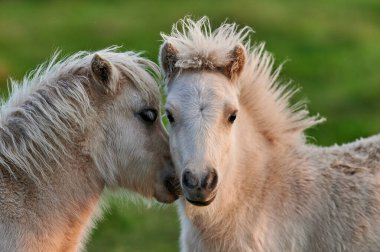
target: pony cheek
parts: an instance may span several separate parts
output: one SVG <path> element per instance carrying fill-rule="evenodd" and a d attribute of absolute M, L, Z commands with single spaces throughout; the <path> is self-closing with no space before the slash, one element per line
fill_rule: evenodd
<path fill-rule="evenodd" d="M 144 149 L 142 141 L 138 141 L 139 135 L 138 133 L 131 136 L 127 136 L 125 132 L 121 131 L 117 138 L 114 139 L 115 152 L 116 156 L 116 161 L 115 166 L 119 173 L 119 179 L 122 187 L 133 187 L 129 189 L 136 191 L 136 181 L 142 180 L 138 176 L 138 174 L 142 174 L 141 170 L 145 170 L 146 163 L 150 160 L 148 153 Z"/>
<path fill-rule="evenodd" d="M 175 152 L 171 152 L 173 164 L 174 164 L 174 167 L 177 174 L 181 174 L 184 166 L 183 162 L 181 161 L 182 159 L 180 153 L 177 151 L 173 151 Z"/>
<path fill-rule="evenodd" d="M 221 181 L 222 182 L 224 176 L 234 169 L 232 168 L 228 161 L 232 159 L 231 158 L 230 148 L 228 145 L 227 148 L 225 148 L 221 151 L 219 159 L 218 159 L 219 161 L 216 167 L 217 167 L 217 171 L 219 176 L 219 185 Z"/>
<path fill-rule="evenodd" d="M 128 161 L 123 164 L 122 170 L 122 174 L 120 174 L 120 182 L 119 186 L 123 187 L 127 189 L 138 193 L 148 198 L 153 197 L 154 189 L 156 181 L 154 171 L 157 169 L 152 169 L 148 164 L 148 162 L 144 162 L 144 160 L 139 159 L 135 157 Z"/>
<path fill-rule="evenodd" d="M 182 155 L 179 151 L 183 149 L 179 147 L 177 142 L 176 140 L 177 138 L 173 135 L 171 136 L 170 137 L 170 151 L 171 157 L 174 165 L 175 171 L 176 169 L 177 174 L 181 174 L 182 168 L 182 159 L 183 161 Z"/>

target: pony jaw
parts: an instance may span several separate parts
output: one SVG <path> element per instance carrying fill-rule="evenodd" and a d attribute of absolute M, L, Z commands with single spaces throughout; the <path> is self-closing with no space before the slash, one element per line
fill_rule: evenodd
<path fill-rule="evenodd" d="M 204 201 L 201 201 L 191 200 L 186 197 L 185 196 L 186 200 L 187 201 L 193 205 L 198 206 L 207 206 L 213 202 L 216 197 L 216 194 L 214 195 L 209 199 Z"/>
<path fill-rule="evenodd" d="M 177 177 L 175 176 L 168 176 L 164 181 L 164 185 L 167 192 L 169 192 L 170 196 L 171 197 L 168 196 L 164 199 L 158 199 L 160 202 L 167 203 L 171 203 L 177 200 L 182 193 L 180 186 L 180 183 Z M 156 200 L 158 198 L 155 196 Z"/>

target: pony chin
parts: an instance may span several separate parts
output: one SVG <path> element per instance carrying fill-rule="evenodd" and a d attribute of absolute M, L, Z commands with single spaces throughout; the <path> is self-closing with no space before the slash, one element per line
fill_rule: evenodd
<path fill-rule="evenodd" d="M 154 198 L 158 201 L 162 203 L 172 203 L 178 199 L 181 194 L 182 194 L 180 189 L 179 191 L 180 186 L 178 178 L 175 176 L 169 176 L 164 179 L 164 180 L 163 184 L 157 184 L 156 189 L 154 194 Z"/>
<path fill-rule="evenodd" d="M 190 203 L 195 206 L 207 206 L 211 204 L 214 200 L 216 196 L 216 195 L 211 198 L 207 200 L 203 201 L 193 201 L 187 198 L 186 197 L 186 201 Z"/>

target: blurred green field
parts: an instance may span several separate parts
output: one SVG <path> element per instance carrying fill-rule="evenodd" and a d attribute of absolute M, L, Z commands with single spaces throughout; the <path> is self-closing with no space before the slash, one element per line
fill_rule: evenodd
<path fill-rule="evenodd" d="M 254 36 L 254 41 L 266 41 L 268 50 L 274 54 L 278 63 L 288 60 L 282 75 L 283 81 L 293 80 L 294 85 L 302 87 L 302 92 L 295 98 L 306 98 L 310 101 L 309 107 L 312 114 L 319 113 L 328 119 L 326 123 L 308 131 L 310 142 L 322 145 L 345 142 L 380 132 L 380 0 L 324 0 L 316 1 L 292 0 L 288 1 L 278 0 L 254 1 L 250 0 L 188 1 L 125 1 L 121 0 L 101 1 L 20 1 L 16 0 L 8 1 L 0 0 L 0 89 L 5 94 L 7 78 L 11 77 L 18 79 L 44 61 L 59 47 L 65 55 L 81 50 L 95 50 L 114 45 L 124 45 L 124 49 L 129 50 L 145 51 L 147 57 L 156 60 L 160 41 L 159 32 L 169 32 L 172 23 L 186 15 L 197 17 L 208 15 L 215 26 L 227 18 L 240 24 L 252 26 L 256 32 Z M 173 206 L 148 208 L 144 205 L 122 204 L 114 198 L 109 198 L 110 207 L 89 242 L 87 251 L 178 251 L 178 220 Z"/>

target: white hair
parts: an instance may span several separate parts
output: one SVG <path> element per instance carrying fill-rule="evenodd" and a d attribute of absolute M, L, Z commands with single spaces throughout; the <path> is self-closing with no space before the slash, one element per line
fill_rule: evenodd
<path fill-rule="evenodd" d="M 0 165 L 10 174 L 16 177 L 19 172 L 24 173 L 34 181 L 40 184 L 40 178 L 47 179 L 46 173 L 51 172 L 54 166 L 62 170 L 64 166 L 63 161 L 70 157 L 65 144 L 84 133 L 86 121 L 94 112 L 93 105 L 88 93 L 89 85 L 89 69 L 90 63 L 95 53 L 83 51 L 58 61 L 59 52 L 55 53 L 49 62 L 40 66 L 25 77 L 20 83 L 13 80 L 10 81 L 10 98 L 6 101 L 2 101 L 0 112 Z M 159 97 L 159 91 L 151 89 L 156 83 L 150 72 L 157 76 L 159 72 L 156 65 L 152 62 L 139 56 L 139 54 L 131 52 L 119 53 L 114 52 L 119 48 L 114 46 L 97 52 L 98 54 L 112 62 L 145 95 Z"/>
<path fill-rule="evenodd" d="M 191 18 L 187 17 L 174 24 L 170 35 L 160 33 L 165 42 L 169 43 L 177 50 L 175 67 L 184 69 L 193 68 L 201 68 L 205 67 L 211 69 L 227 65 L 231 60 L 231 56 L 230 52 L 239 44 L 245 45 L 246 48 L 250 45 L 249 36 L 252 31 L 250 27 L 245 27 L 239 30 L 237 25 L 234 23 L 232 24 L 224 23 L 217 29 L 212 31 L 209 19 L 207 17 L 203 17 L 197 21 L 193 21 Z"/>
<path fill-rule="evenodd" d="M 204 16 L 196 22 L 187 16 L 173 25 L 171 33 L 168 35 L 162 33 L 163 45 L 168 44 L 176 51 L 175 67 L 179 69 L 178 74 L 183 69 L 204 69 L 214 70 L 228 65 L 233 59 L 232 51 L 238 46 L 243 47 L 247 55 L 247 59 L 242 72 L 237 81 L 240 86 L 241 103 L 246 104 L 268 138 L 274 140 L 292 135 L 297 136 L 306 129 L 324 121 L 320 116 L 308 117 L 309 113 L 303 100 L 291 106 L 288 101 L 298 90 L 283 84 L 277 79 L 282 66 L 273 71 L 274 61 L 272 55 L 265 50 L 263 43 L 251 46 L 250 36 L 252 32 L 251 28 L 246 26 L 239 29 L 238 25 L 234 23 L 224 23 L 213 31 L 208 18 Z"/>
<path fill-rule="evenodd" d="M 319 117 L 309 117 L 308 112 L 302 102 L 290 105 L 289 99 L 296 91 L 281 83 L 278 78 L 281 68 L 273 69 L 274 59 L 264 48 L 264 44 L 249 45 L 248 27 L 238 30 L 236 24 L 224 24 L 213 33 L 207 18 L 196 21 L 185 18 L 179 22 L 181 32 L 175 25 L 171 34 L 163 36 L 164 42 L 161 51 L 161 65 L 167 77 L 168 93 L 168 116 L 171 111 L 176 119 L 170 133 L 171 155 L 180 178 L 183 195 L 178 202 L 178 210 L 181 221 L 181 251 L 380 251 L 380 135 L 348 145 L 323 148 L 305 143 L 304 130 L 322 121 Z M 186 69 L 181 76 L 176 76 L 182 69 Z M 231 60 L 224 66 L 220 63 Z"/>

